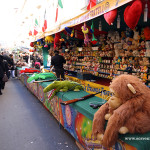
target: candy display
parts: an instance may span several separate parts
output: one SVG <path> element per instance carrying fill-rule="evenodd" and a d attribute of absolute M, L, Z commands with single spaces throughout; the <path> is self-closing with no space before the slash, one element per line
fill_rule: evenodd
<path fill-rule="evenodd" d="M 65 53 L 64 55 L 67 61 L 67 64 L 65 65 L 65 69 L 73 71 L 86 73 L 90 73 L 96 76 L 109 79 L 112 79 L 117 76 L 121 74 L 128 74 L 135 75 L 141 79 L 144 80 L 142 81 L 148 85 L 149 85 L 149 76 L 150 74 L 149 69 L 150 47 L 150 41 L 145 39 L 149 39 L 149 35 L 143 32 L 149 32 L 149 27 L 146 27 L 141 30 L 142 32 L 140 32 L 136 27 L 133 31 L 132 29 L 128 28 L 124 31 L 119 32 L 117 31 L 108 31 L 108 34 L 103 34 L 99 36 L 98 43 L 100 43 L 96 46 L 92 47 L 91 43 L 87 43 L 87 47 L 86 45 L 82 47 L 78 48 L 79 47 L 74 47 L 72 51 L 69 52 L 71 53 Z"/>

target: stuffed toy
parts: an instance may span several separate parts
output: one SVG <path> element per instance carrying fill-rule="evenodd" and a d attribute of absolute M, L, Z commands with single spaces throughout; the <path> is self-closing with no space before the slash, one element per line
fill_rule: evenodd
<path fill-rule="evenodd" d="M 91 30 L 90 28 L 90 30 L 92 34 L 92 38 L 91 42 L 93 45 L 97 44 L 97 40 L 94 35 L 94 25 L 92 20 Z"/>
<path fill-rule="evenodd" d="M 65 27 L 65 30 L 72 38 L 74 34 L 74 29 L 70 29 L 69 27 Z"/>
<path fill-rule="evenodd" d="M 53 43 L 54 41 L 53 35 L 52 37 L 51 35 L 46 37 L 45 38 L 45 42 L 49 43 Z"/>
<path fill-rule="evenodd" d="M 76 82 L 70 81 L 64 80 L 66 81 L 55 81 L 43 89 L 43 92 L 46 93 L 50 91 L 50 95 L 49 99 L 51 100 L 56 94 L 56 93 L 60 91 L 63 92 L 67 92 L 69 90 L 77 91 L 84 90 L 83 86 L 80 84 Z"/>
<path fill-rule="evenodd" d="M 58 44 L 60 39 L 61 39 L 60 33 L 55 33 L 54 44 L 54 49 L 56 49 L 57 45 Z"/>
<path fill-rule="evenodd" d="M 84 34 L 84 43 L 87 47 L 87 43 L 88 44 L 90 40 L 88 36 L 89 30 L 86 26 L 86 23 L 84 23 L 84 24 L 81 29 L 82 29 L 82 31 Z"/>
<path fill-rule="evenodd" d="M 92 130 L 93 136 L 99 140 L 102 144 L 102 145 L 106 147 L 110 147 L 114 145 L 116 142 L 118 138 L 118 133 L 122 134 L 131 133 L 131 134 L 140 133 L 142 134 L 150 131 L 150 89 L 139 79 L 135 76 L 129 75 L 120 75 L 113 80 L 110 86 L 110 91 L 112 92 L 112 96 L 108 101 L 108 102 L 101 106 L 97 112 L 95 113 L 93 123 Z M 104 131 L 105 120 L 108 120 L 108 122 L 105 130 Z"/>
<path fill-rule="evenodd" d="M 43 79 L 43 80 L 47 78 L 49 78 L 55 80 L 58 78 L 52 73 L 38 73 L 40 74 L 34 73 L 32 76 L 27 79 L 28 84 L 29 83 L 33 83 L 33 82 L 38 80 L 39 79 Z"/>
<path fill-rule="evenodd" d="M 34 47 L 34 42 L 31 42 L 30 45 L 32 47 Z"/>
<path fill-rule="evenodd" d="M 150 54 L 150 41 L 146 41 L 145 43 L 146 51 L 146 56 L 148 56 L 149 58 Z"/>
<path fill-rule="evenodd" d="M 144 34 L 145 40 L 150 40 L 150 27 L 145 27 L 144 30 Z"/>
<path fill-rule="evenodd" d="M 32 68 L 25 68 L 25 70 L 20 70 L 20 74 L 26 73 L 30 73 L 41 72 L 39 70 Z"/>

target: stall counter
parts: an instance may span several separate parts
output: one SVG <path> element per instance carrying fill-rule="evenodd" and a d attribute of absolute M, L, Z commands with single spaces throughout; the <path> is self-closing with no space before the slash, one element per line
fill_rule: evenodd
<path fill-rule="evenodd" d="M 54 98 L 50 101 L 48 99 L 48 95 L 43 93 L 43 88 L 53 82 L 34 83 L 27 84 L 27 79 L 30 75 L 23 74 L 20 78 L 30 91 L 42 102 L 46 109 L 48 109 L 65 129 L 86 149 L 101 148 L 105 149 L 101 145 L 94 142 L 88 141 L 91 137 L 92 129 L 92 122 L 95 112 L 99 109 L 94 109 L 88 105 L 94 101 L 99 102 L 103 102 L 103 99 L 100 98 L 95 96 L 84 101 L 77 102 L 66 106 L 60 104 L 61 101 L 65 101 L 70 100 L 75 98 L 79 98 L 88 94 L 90 94 L 84 91 L 74 92 L 75 91 L 62 92 L 58 92 Z M 150 132 L 149 132 L 145 134 L 133 134 L 119 135 L 119 139 L 117 143 L 115 144 L 114 148 L 119 150 L 123 149 L 130 150 L 148 150 L 150 146 Z"/>

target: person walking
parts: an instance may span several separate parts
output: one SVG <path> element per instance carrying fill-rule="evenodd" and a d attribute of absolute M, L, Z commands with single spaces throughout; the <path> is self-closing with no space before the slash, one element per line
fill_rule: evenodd
<path fill-rule="evenodd" d="M 15 78 L 15 68 L 14 64 L 13 55 L 12 54 L 8 55 L 10 56 L 10 60 L 9 65 L 10 63 L 11 76 L 13 78 Z"/>
<path fill-rule="evenodd" d="M 47 67 L 50 67 L 51 65 L 51 59 L 53 55 L 53 51 L 51 50 L 48 51 L 49 53 L 47 60 Z"/>
<path fill-rule="evenodd" d="M 24 57 L 23 55 L 23 59 L 24 59 L 27 64 L 28 62 L 29 57 L 27 53 L 25 53 Z"/>
<path fill-rule="evenodd" d="M 2 92 L 1 92 L 3 81 L 2 80 L 4 76 L 5 71 L 5 67 L 3 61 L 3 57 L 4 56 L 0 55 L 0 95 L 2 95 Z"/>
<path fill-rule="evenodd" d="M 8 63 L 6 59 L 5 61 L 2 57 L 5 69 L 5 73 L 6 73 L 8 80 L 10 76 L 8 65 Z M 2 89 L 6 88 L 5 87 L 5 83 L 6 82 L 2 81 Z"/>
<path fill-rule="evenodd" d="M 63 64 L 67 62 L 66 61 L 64 57 L 60 55 L 59 56 L 59 51 L 55 50 L 54 52 L 55 54 L 56 55 L 51 58 L 51 63 L 50 70 L 51 72 L 51 67 L 52 69 L 53 65 L 56 73 L 57 78 L 60 78 L 61 75 L 61 79 L 65 79 L 64 76 L 64 71 Z"/>

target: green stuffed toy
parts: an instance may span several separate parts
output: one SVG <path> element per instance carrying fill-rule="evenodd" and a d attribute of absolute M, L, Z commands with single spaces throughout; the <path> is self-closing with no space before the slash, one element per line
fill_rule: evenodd
<path fill-rule="evenodd" d="M 53 82 L 45 88 L 44 88 L 43 92 L 45 93 L 49 92 L 48 97 L 50 100 L 55 96 L 57 92 L 61 91 L 62 92 L 67 92 L 69 90 L 77 91 L 84 90 L 84 87 L 80 84 L 76 82 L 66 80 L 64 81 L 55 81 Z"/>
<path fill-rule="evenodd" d="M 58 78 L 52 73 L 38 73 L 40 74 L 34 73 L 32 76 L 27 79 L 27 83 L 33 83 L 33 82 L 38 80 L 39 79 L 43 79 L 43 80 L 47 78 L 54 79 L 55 80 Z"/>

